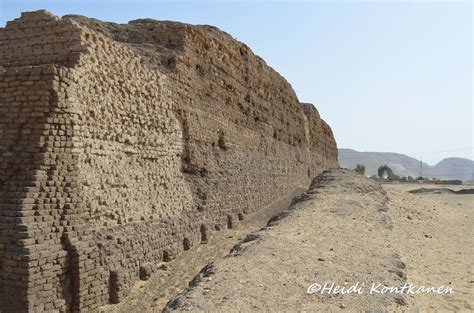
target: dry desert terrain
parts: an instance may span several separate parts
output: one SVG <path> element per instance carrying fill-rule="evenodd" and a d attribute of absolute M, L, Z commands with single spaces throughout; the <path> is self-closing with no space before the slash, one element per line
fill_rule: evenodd
<path fill-rule="evenodd" d="M 344 169 L 319 174 L 307 191 L 294 190 L 294 200 L 282 199 L 240 223 L 236 229 L 223 231 L 210 238 L 209 243 L 196 246 L 162 266 L 149 280 L 137 283 L 129 296 L 121 304 L 102 307 L 102 311 L 117 312 L 195 311 L 200 312 L 439 312 L 470 312 L 474 308 L 472 289 L 474 281 L 472 267 L 474 239 L 473 228 L 474 195 L 424 193 L 411 195 L 408 191 L 420 188 L 439 188 L 427 185 L 381 185 Z M 424 286 L 449 287 L 454 292 L 446 294 L 376 293 L 384 286 L 400 286 L 409 282 L 417 287 Z M 358 283 L 361 293 L 308 293 L 309 285 L 327 283 L 334 283 L 347 288 Z M 469 186 L 447 186 L 455 191 Z"/>

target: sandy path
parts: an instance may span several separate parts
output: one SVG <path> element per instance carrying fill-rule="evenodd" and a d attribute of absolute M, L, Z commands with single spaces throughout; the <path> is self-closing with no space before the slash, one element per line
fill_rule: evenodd
<path fill-rule="evenodd" d="M 385 185 L 390 200 L 389 205 L 394 227 L 394 234 L 393 243 L 400 252 L 407 266 L 408 280 L 417 285 L 450 285 L 455 292 L 451 295 L 420 294 L 415 297 L 421 312 L 431 312 L 435 311 L 470 312 L 474 311 L 474 275 L 473 271 L 474 257 L 474 195 L 412 195 L 405 191 L 420 188 L 420 185 Z M 435 186 L 423 186 L 427 188 L 440 188 Z M 456 186 L 448 188 L 460 189 Z"/>
<path fill-rule="evenodd" d="M 101 308 L 106 312 L 159 312 L 171 298 L 176 301 L 167 310 L 211 312 L 469 312 L 474 311 L 473 294 L 474 279 L 472 266 L 474 258 L 474 195 L 434 194 L 411 194 L 406 191 L 422 187 L 418 185 L 385 185 L 381 187 L 376 183 L 347 171 L 334 171 L 314 186 L 286 212 L 288 216 L 261 230 L 272 216 L 288 208 L 291 197 L 283 199 L 240 222 L 235 229 L 214 233 L 207 245 L 197 245 L 166 265 L 167 269 L 154 274 L 149 281 L 136 283 L 131 294 L 123 303 Z M 388 286 L 397 286 L 410 281 L 417 286 L 451 286 L 455 293 L 451 295 L 424 294 L 414 295 L 307 295 L 306 290 L 311 283 L 328 281 L 351 285 L 356 282 L 365 283 L 364 291 L 368 292 L 371 282 L 381 282 Z M 236 250 L 229 255 L 229 250 L 246 236 L 249 241 L 236 246 Z M 194 276 L 192 287 L 179 295 Z M 301 194 L 301 190 L 296 190 L 293 195 Z"/>
<path fill-rule="evenodd" d="M 205 268 L 195 280 L 195 284 L 179 296 L 167 307 L 167 311 L 220 312 L 451 312 L 473 312 L 473 259 L 474 235 L 473 231 L 474 195 L 435 194 L 413 195 L 406 192 L 421 185 L 384 185 L 383 190 L 367 180 L 348 172 L 336 171 L 328 175 L 331 179 L 310 190 L 304 200 L 294 206 L 288 216 L 270 227 L 253 235 L 251 241 L 241 244 L 230 257 L 218 260 Z M 367 294 L 359 295 L 306 295 L 305 288 L 312 282 L 327 282 L 325 281 L 351 284 L 357 281 L 362 283 L 381 282 L 388 286 L 398 286 L 406 282 L 421 286 L 448 286 L 454 289 L 454 294 L 422 294 L 398 296 L 372 295 Z"/>
<path fill-rule="evenodd" d="M 297 188 L 287 197 L 276 202 L 271 205 L 252 214 L 246 216 L 245 220 L 239 221 L 233 229 L 228 229 L 218 232 L 213 232 L 207 244 L 196 245 L 189 250 L 182 253 L 175 260 L 162 264 L 167 268 L 154 273 L 148 281 L 140 281 L 135 284 L 129 296 L 122 302 L 116 305 L 108 305 L 101 308 L 100 312 L 160 312 L 169 300 L 173 298 L 188 286 L 189 281 L 207 264 L 215 259 L 219 259 L 229 254 L 232 247 L 245 237 L 249 233 L 256 231 L 265 225 L 271 217 L 288 208 L 293 197 L 301 194 L 307 188 Z"/>
<path fill-rule="evenodd" d="M 381 283 L 388 286 L 398 286 L 405 281 L 405 269 L 398 252 L 391 243 L 391 223 L 386 211 L 386 194 L 378 184 L 352 172 L 340 170 L 324 174 L 314 181 L 307 194 L 292 206 L 288 216 L 249 237 L 249 241 L 239 245 L 231 256 L 216 261 L 204 270 L 188 290 L 179 296 L 167 307 L 167 311 L 225 312 L 411 312 L 415 309 L 412 299 L 405 295 L 383 294 L 369 294 L 371 283 Z M 363 294 L 307 294 L 308 287 L 314 283 L 326 283 L 350 286 L 358 282 L 364 285 Z"/>

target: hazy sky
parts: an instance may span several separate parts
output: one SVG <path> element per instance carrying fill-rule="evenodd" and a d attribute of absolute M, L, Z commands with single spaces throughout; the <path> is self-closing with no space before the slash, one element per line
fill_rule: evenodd
<path fill-rule="evenodd" d="M 212 24 L 224 30 L 249 46 L 290 82 L 298 94 L 300 101 L 313 103 L 334 131 L 338 146 L 364 151 L 381 151 L 405 153 L 433 164 L 445 157 L 454 156 L 473 158 L 473 124 L 474 115 L 472 106 L 473 88 L 473 26 L 472 22 L 473 8 L 472 2 L 380 1 L 363 2 L 281 1 L 277 2 L 261 1 L 106 1 L 72 0 L 38 1 L 0 0 L 0 24 L 19 16 L 20 12 L 38 9 L 47 9 L 59 16 L 74 13 L 109 21 L 120 22 L 147 17 L 163 20 L 174 20 L 196 24 Z"/>

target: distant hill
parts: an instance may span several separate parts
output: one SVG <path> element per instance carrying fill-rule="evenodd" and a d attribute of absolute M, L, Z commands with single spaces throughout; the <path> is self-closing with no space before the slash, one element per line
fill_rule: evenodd
<path fill-rule="evenodd" d="M 444 159 L 434 166 L 428 173 L 428 175 L 432 175 L 435 177 L 445 179 L 453 179 L 468 180 L 472 179 L 474 165 L 474 161 L 468 159 L 455 157 L 452 157 Z"/>
<path fill-rule="evenodd" d="M 378 167 L 385 164 L 389 166 L 398 176 L 410 176 L 415 177 L 419 176 L 420 170 L 420 161 L 414 158 L 399 153 L 377 152 L 361 152 L 350 149 L 339 149 L 339 160 L 341 167 L 353 169 L 359 163 L 366 165 L 366 175 L 376 175 Z M 426 163 L 422 163 L 423 171 L 423 176 L 432 178 L 433 177 L 441 179 L 457 179 L 466 181 L 471 179 L 474 168 L 474 161 L 462 158 L 453 157 L 444 159 L 434 166 L 429 165 Z"/>

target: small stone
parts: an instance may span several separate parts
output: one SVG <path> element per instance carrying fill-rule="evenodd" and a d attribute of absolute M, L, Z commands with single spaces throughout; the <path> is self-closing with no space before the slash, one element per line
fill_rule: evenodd
<path fill-rule="evenodd" d="M 169 268 L 166 264 L 162 264 L 157 268 L 160 270 L 168 270 Z"/>

